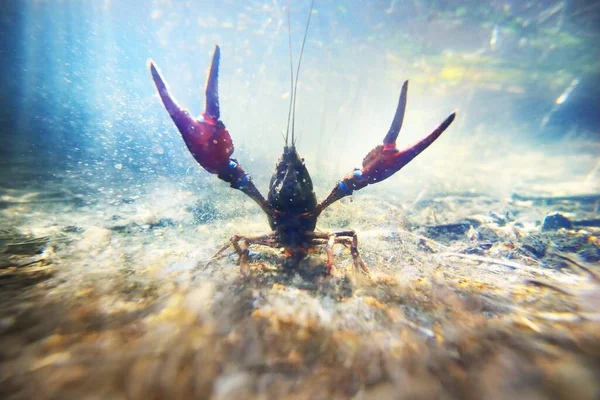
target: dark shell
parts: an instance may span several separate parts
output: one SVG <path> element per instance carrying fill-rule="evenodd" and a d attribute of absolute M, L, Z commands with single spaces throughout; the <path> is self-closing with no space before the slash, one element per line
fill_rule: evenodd
<path fill-rule="evenodd" d="M 271 180 L 268 198 L 268 202 L 273 211 L 269 218 L 270 227 L 279 233 L 281 242 L 284 246 L 299 247 L 303 245 L 306 233 L 313 232 L 316 226 L 316 217 L 315 212 L 317 201 L 313 188 L 312 181 L 303 160 L 299 156 L 295 147 L 285 147 L 284 152 L 276 167 L 276 171 Z"/>

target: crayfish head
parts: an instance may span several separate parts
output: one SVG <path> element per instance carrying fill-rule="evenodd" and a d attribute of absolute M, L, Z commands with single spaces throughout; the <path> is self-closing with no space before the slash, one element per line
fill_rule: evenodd
<path fill-rule="evenodd" d="M 294 213 L 301 214 L 312 211 L 316 206 L 316 199 L 311 178 L 303 160 L 299 156 L 295 147 L 285 147 L 284 152 L 277 165 L 275 173 L 271 179 L 268 200 L 271 206 L 275 209 L 281 212 Z"/>

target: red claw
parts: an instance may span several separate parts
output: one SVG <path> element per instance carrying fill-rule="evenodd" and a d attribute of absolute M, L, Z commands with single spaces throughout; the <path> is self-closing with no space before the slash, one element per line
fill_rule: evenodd
<path fill-rule="evenodd" d="M 154 63 L 150 60 L 149 65 L 154 82 L 164 105 L 183 138 L 189 150 L 200 165 L 210 173 L 219 174 L 225 173 L 230 165 L 230 157 L 234 150 L 231 137 L 223 122 L 219 120 L 220 114 L 218 98 L 218 72 L 220 56 L 220 48 L 216 46 L 209 72 L 206 85 L 206 93 L 205 110 L 200 119 L 193 118 L 187 110 L 180 107 L 169 93 L 166 85 Z"/>
<path fill-rule="evenodd" d="M 319 212 L 334 202 L 370 184 L 382 181 L 391 176 L 411 161 L 431 144 L 445 131 L 455 118 L 456 112 L 452 113 L 440 126 L 427 136 L 416 143 L 402 150 L 397 149 L 396 140 L 402 126 L 407 99 L 408 80 L 403 85 L 395 115 L 390 128 L 383 140 L 383 144 L 376 147 L 367 154 L 362 163 L 362 169 L 356 169 L 344 177 L 334 188 L 330 194 L 318 207 Z"/>
<path fill-rule="evenodd" d="M 397 149 L 395 143 L 386 144 L 378 146 L 370 152 L 368 154 L 363 161 L 363 166 L 361 173 L 368 184 L 379 182 L 389 177 L 406 165 L 436 140 L 454 120 L 457 112 L 454 112 L 437 128 L 430 134 L 416 143 L 402 150 Z"/>
<path fill-rule="evenodd" d="M 205 92 L 205 110 L 199 119 L 194 119 L 186 109 L 182 109 L 170 95 L 166 85 L 154 63 L 150 59 L 149 66 L 155 84 L 161 99 L 166 109 L 182 136 L 189 150 L 200 165 L 210 173 L 217 174 L 220 179 L 230 183 L 230 186 L 243 192 L 253 199 L 267 214 L 270 212 L 269 205 L 237 160 L 230 158 L 234 150 L 232 139 L 224 124 L 220 119 L 220 111 L 218 93 L 218 73 L 220 58 L 220 49 L 216 45 L 209 70 Z"/>

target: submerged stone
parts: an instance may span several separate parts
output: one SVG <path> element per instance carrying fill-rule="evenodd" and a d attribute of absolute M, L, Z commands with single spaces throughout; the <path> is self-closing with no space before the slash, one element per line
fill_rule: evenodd
<path fill-rule="evenodd" d="M 568 218 L 557 212 L 553 213 L 546 215 L 542 223 L 541 230 L 546 231 L 557 230 L 561 228 L 570 229 L 572 228 L 572 223 Z"/>

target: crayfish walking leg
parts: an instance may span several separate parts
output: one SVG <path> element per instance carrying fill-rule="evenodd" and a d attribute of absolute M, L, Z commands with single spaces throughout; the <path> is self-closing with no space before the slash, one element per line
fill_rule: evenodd
<path fill-rule="evenodd" d="M 325 244 L 325 248 L 327 255 L 327 274 L 329 275 L 334 268 L 333 261 L 333 246 L 336 244 L 341 244 L 345 246 L 350 247 L 350 251 L 353 259 L 354 268 L 357 270 L 362 270 L 366 275 L 370 276 L 370 271 L 362 259 L 358 250 L 358 238 L 355 231 L 351 230 L 346 231 L 342 231 L 331 233 L 313 233 L 312 235 L 314 244 Z"/>
<path fill-rule="evenodd" d="M 249 272 L 248 258 L 250 245 L 259 245 L 276 248 L 281 246 L 277 242 L 277 237 L 275 231 L 268 234 L 255 236 L 245 236 L 237 234 L 231 237 L 229 241 L 222 246 L 211 258 L 209 263 L 217 258 L 226 250 L 231 246 L 232 246 L 239 257 L 240 269 L 243 275 Z"/>

